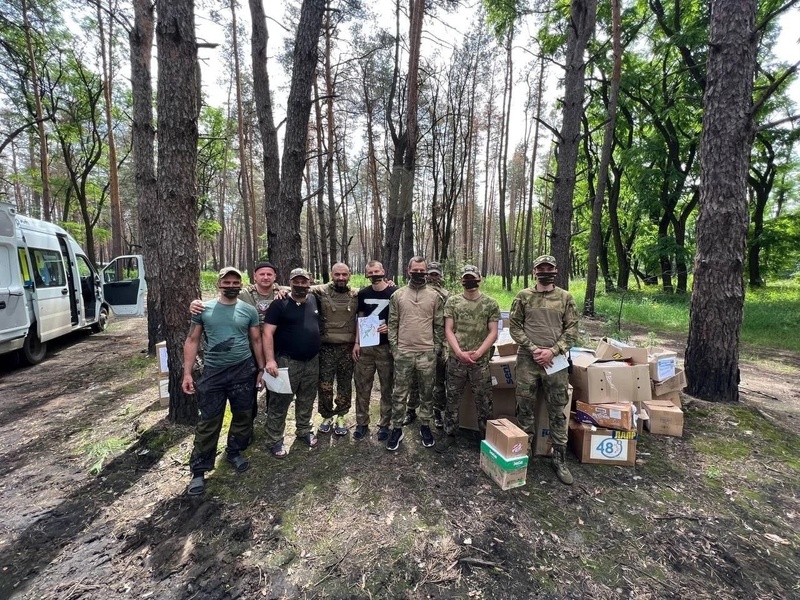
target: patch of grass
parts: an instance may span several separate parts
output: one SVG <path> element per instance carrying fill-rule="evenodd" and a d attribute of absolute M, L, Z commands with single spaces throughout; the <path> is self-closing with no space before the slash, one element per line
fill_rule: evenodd
<path fill-rule="evenodd" d="M 98 475 L 102 470 L 104 464 L 109 457 L 125 449 L 130 443 L 130 438 L 110 438 L 89 444 L 82 449 L 82 453 L 86 454 L 86 461 L 89 465 L 88 471 L 90 475 Z"/>
<path fill-rule="evenodd" d="M 736 439 L 731 436 L 721 437 L 717 436 L 691 437 L 690 442 L 696 451 L 702 454 L 730 460 L 740 459 L 749 456 L 751 451 L 751 444 Z"/>
<path fill-rule="evenodd" d="M 156 358 L 147 356 L 146 354 L 139 354 L 126 361 L 123 367 L 124 371 L 132 371 L 151 370 L 156 363 Z"/>

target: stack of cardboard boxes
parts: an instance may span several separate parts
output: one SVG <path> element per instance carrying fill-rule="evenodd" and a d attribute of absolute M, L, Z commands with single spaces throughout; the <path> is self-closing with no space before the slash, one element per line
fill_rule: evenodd
<path fill-rule="evenodd" d="M 525 485 L 528 461 L 528 435 L 508 419 L 488 420 L 487 425 L 486 438 L 481 442 L 480 465 L 482 470 L 504 490 Z"/>
<path fill-rule="evenodd" d="M 636 441 L 644 426 L 653 433 L 680 436 L 682 432 L 682 413 L 680 407 L 680 391 L 686 382 L 682 370 L 677 368 L 677 353 L 660 348 L 637 348 L 612 339 L 603 338 L 595 351 L 580 351 L 572 354 L 573 370 L 569 381 L 574 389 L 575 412 L 570 421 L 569 432 L 570 444 L 581 462 L 620 465 L 634 465 L 636 456 Z"/>
<path fill-rule="evenodd" d="M 156 345 L 156 355 L 158 360 L 159 382 L 159 402 L 161 407 L 169 407 L 169 392 L 168 388 L 169 380 L 168 355 L 167 354 L 166 341 L 160 342 Z"/>

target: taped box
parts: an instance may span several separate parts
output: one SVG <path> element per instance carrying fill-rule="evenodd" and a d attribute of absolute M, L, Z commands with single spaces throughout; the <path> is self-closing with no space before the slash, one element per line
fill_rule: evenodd
<path fill-rule="evenodd" d="M 496 356 L 509 356 L 516 355 L 519 347 L 517 343 L 512 339 L 509 330 L 505 329 L 500 331 L 497 339 L 494 345 Z"/>
<path fill-rule="evenodd" d="M 645 425 L 646 429 L 652 434 L 669 436 L 682 437 L 684 420 L 684 416 L 682 410 L 674 405 L 671 401 L 657 400 L 652 400 L 645 403 L 649 417 L 648 421 Z"/>
<path fill-rule="evenodd" d="M 573 417 L 569 423 L 569 444 L 573 452 L 581 463 L 627 466 L 635 466 L 637 433 L 633 431 L 627 432 L 596 427 L 592 425 L 578 422 Z"/>
<path fill-rule="evenodd" d="M 630 402 L 626 402 L 599 404 L 590 404 L 578 401 L 576 405 L 576 420 L 582 423 L 587 423 L 599 427 L 627 431 L 634 431 L 637 427 L 638 418 L 636 406 Z"/>
<path fill-rule="evenodd" d="M 676 352 L 658 348 L 654 348 L 650 350 L 648 357 L 650 372 L 650 377 L 652 381 L 660 382 L 675 376 L 677 367 L 677 354 Z"/>
<path fill-rule="evenodd" d="M 675 390 L 659 396 L 653 395 L 652 400 L 664 401 L 668 401 L 678 408 L 682 408 L 681 392 L 676 390 Z"/>
<path fill-rule="evenodd" d="M 158 365 L 159 373 L 168 375 L 169 371 L 168 362 L 168 357 L 166 345 L 165 340 L 156 344 L 156 354 L 158 361 Z"/>
<path fill-rule="evenodd" d="M 481 441 L 480 466 L 483 471 L 504 490 L 525 485 L 528 461 L 528 456 L 526 455 L 511 459 L 503 457 L 495 448 L 491 446 L 487 440 Z"/>
<path fill-rule="evenodd" d="M 596 357 L 586 353 L 580 353 L 572 357 L 573 367 L 569 380 L 574 389 L 573 396 L 574 400 L 592 404 L 599 404 L 619 402 L 628 402 L 639 403 L 651 399 L 651 384 L 648 364 L 630 365 L 624 362 L 598 362 Z"/>
<path fill-rule="evenodd" d="M 168 374 L 163 374 L 159 379 L 159 403 L 161 407 L 169 407 L 169 378 Z"/>
<path fill-rule="evenodd" d="M 516 387 L 516 354 L 509 356 L 496 356 L 492 358 L 489 364 L 491 380 L 494 388 L 512 388 Z"/>
<path fill-rule="evenodd" d="M 651 382 L 652 391 L 651 392 L 651 398 L 657 396 L 661 396 L 674 391 L 680 392 L 687 384 L 684 370 L 676 367 L 676 372 L 674 376 L 659 382 Z"/>
<path fill-rule="evenodd" d="M 517 458 L 528 455 L 528 435 L 508 419 L 495 419 L 487 421 L 486 440 L 489 445 L 493 448 L 503 457 L 509 459 Z"/>
<path fill-rule="evenodd" d="M 598 361 L 629 361 L 635 364 L 648 364 L 648 352 L 646 348 L 639 348 L 611 338 L 603 337 L 599 343 L 595 351 L 595 356 Z"/>

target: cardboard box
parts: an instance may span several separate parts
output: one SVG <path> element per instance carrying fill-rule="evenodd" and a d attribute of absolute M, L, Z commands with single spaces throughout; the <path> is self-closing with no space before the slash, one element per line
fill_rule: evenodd
<path fill-rule="evenodd" d="M 544 391 L 540 389 L 535 401 L 534 410 L 534 422 L 536 429 L 533 452 L 533 456 L 551 456 L 553 443 L 550 438 L 549 408 Z M 569 421 L 571 402 L 568 401 L 564 408 L 564 416 Z"/>
<path fill-rule="evenodd" d="M 635 364 L 648 364 L 648 353 L 646 348 L 638 348 L 614 339 L 603 337 L 599 343 L 595 351 L 595 356 L 598 361 L 630 361 Z"/>
<path fill-rule="evenodd" d="M 636 406 L 630 402 L 625 402 L 601 404 L 590 404 L 578 401 L 576 404 L 576 417 L 577 421 L 594 425 L 598 427 L 627 431 L 631 431 L 635 430 L 638 422 Z"/>
<path fill-rule="evenodd" d="M 512 388 L 516 387 L 516 355 L 509 356 L 493 357 L 490 362 L 490 373 L 493 387 L 498 388 Z"/>
<path fill-rule="evenodd" d="M 168 357 L 166 345 L 165 340 L 156 344 L 156 354 L 158 361 L 158 368 L 160 374 L 169 374 Z"/>
<path fill-rule="evenodd" d="M 575 400 L 591 404 L 599 404 L 619 402 L 623 401 L 637 403 L 651 399 L 651 386 L 648 364 L 632 365 L 622 362 L 598 362 L 595 356 L 584 353 L 573 355 L 573 369 L 569 380 L 574 389 L 573 396 Z"/>
<path fill-rule="evenodd" d="M 636 452 L 636 433 L 599 428 L 588 424 L 578 422 L 574 419 L 570 419 L 569 426 L 569 445 L 579 461 L 583 463 L 628 466 L 635 466 Z"/>
<path fill-rule="evenodd" d="M 510 341 L 512 342 L 507 342 L 499 343 L 495 345 L 496 355 L 501 357 L 510 356 L 516 356 L 519 346 L 516 342 Z"/>
<path fill-rule="evenodd" d="M 169 388 L 168 390 L 169 379 L 168 374 L 163 374 L 159 379 L 159 402 L 161 407 L 169 407 Z"/>
<path fill-rule="evenodd" d="M 680 392 L 687 384 L 684 370 L 676 367 L 676 372 L 674 376 L 659 382 L 651 381 L 651 389 L 652 387 L 651 397 L 656 396 L 663 396 L 671 392 L 676 391 Z"/>
<path fill-rule="evenodd" d="M 648 358 L 650 369 L 650 377 L 652 381 L 660 382 L 675 376 L 677 367 L 677 352 L 661 349 L 651 349 Z"/>
<path fill-rule="evenodd" d="M 485 441 L 503 457 L 509 459 L 513 459 L 528 455 L 528 435 L 521 429 L 507 419 L 494 419 L 488 421 Z"/>
<path fill-rule="evenodd" d="M 527 455 L 516 458 L 510 459 L 505 458 L 485 440 L 481 441 L 480 465 L 481 469 L 504 490 L 525 485 L 528 459 Z"/>
<path fill-rule="evenodd" d="M 498 331 L 501 332 L 505 329 L 508 329 L 509 326 L 510 312 L 506 311 L 500 311 L 500 318 L 498 322 Z"/>
<path fill-rule="evenodd" d="M 495 419 L 506 418 L 516 424 L 516 400 L 514 388 L 492 388 L 493 410 L 491 418 Z M 466 429 L 478 431 L 478 425 L 477 412 L 471 387 L 468 383 L 463 392 L 459 405 L 459 426 Z"/>
<path fill-rule="evenodd" d="M 681 391 L 674 390 L 662 395 L 656 396 L 652 396 L 652 400 L 664 401 L 668 401 L 678 408 L 682 408 Z"/>
<path fill-rule="evenodd" d="M 661 435 L 682 437 L 684 417 L 682 410 L 674 405 L 671 401 L 657 400 L 651 400 L 646 403 L 649 419 L 645 426 L 653 435 Z"/>

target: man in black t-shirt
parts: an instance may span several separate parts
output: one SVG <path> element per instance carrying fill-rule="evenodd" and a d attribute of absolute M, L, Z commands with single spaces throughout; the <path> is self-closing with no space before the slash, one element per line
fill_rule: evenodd
<path fill-rule="evenodd" d="M 393 382 L 393 361 L 389 346 L 387 324 L 389 309 L 389 298 L 398 288 L 386 282 L 384 266 L 379 262 L 373 259 L 366 266 L 366 276 L 372 281 L 372 285 L 358 291 L 357 317 L 376 316 L 380 319 L 380 342 L 378 346 L 360 347 L 358 328 L 356 334 L 356 342 L 353 349 L 353 357 L 355 361 L 354 378 L 356 390 L 356 415 L 357 425 L 353 435 L 355 440 L 361 440 L 368 434 L 370 398 L 376 370 L 379 378 L 381 395 L 378 440 L 384 441 L 388 438 L 391 413 L 391 398 Z"/>
<path fill-rule="evenodd" d="M 317 439 L 312 430 L 312 412 L 319 379 L 318 356 L 321 344 L 320 317 L 315 297 L 309 294 L 311 278 L 308 272 L 301 268 L 295 268 L 290 274 L 291 291 L 289 296 L 271 303 L 264 317 L 263 336 L 266 370 L 271 376 L 278 376 L 278 368 L 288 368 L 293 393 L 287 394 L 270 393 L 266 421 L 266 437 L 267 447 L 275 458 L 284 458 L 287 454 L 283 441 L 286 417 L 290 403 L 295 399 L 296 437 L 311 447 L 317 446 Z"/>

